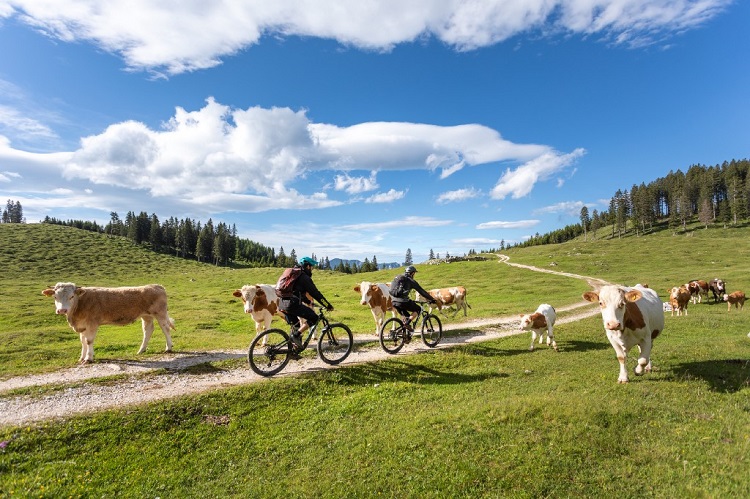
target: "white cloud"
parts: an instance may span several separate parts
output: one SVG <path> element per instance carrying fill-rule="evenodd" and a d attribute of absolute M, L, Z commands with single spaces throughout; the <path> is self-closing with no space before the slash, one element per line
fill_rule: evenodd
<path fill-rule="evenodd" d="M 563 213 L 567 215 L 574 216 L 579 216 L 584 203 L 580 201 L 571 201 L 567 202 L 563 202 L 552 205 L 545 207 L 540 208 L 533 211 L 534 214 L 541 213 Z"/>
<path fill-rule="evenodd" d="M 513 170 L 507 169 L 490 193 L 492 198 L 502 200 L 510 193 L 514 199 L 523 197 L 529 194 L 537 182 L 545 180 L 566 168 L 585 153 L 584 149 L 579 148 L 569 154 L 562 154 L 552 151 L 540 155 Z"/>
<path fill-rule="evenodd" d="M 337 175 L 334 180 L 335 184 L 334 186 L 335 190 L 339 191 L 343 190 L 349 194 L 357 194 L 374 190 L 379 187 L 376 177 L 377 176 L 376 172 L 371 172 L 370 177 L 353 177 L 347 174 L 341 175 Z"/>
<path fill-rule="evenodd" d="M 262 36 L 305 36 L 332 39 L 344 45 L 369 50 L 391 50 L 395 45 L 432 37 L 458 50 L 470 50 L 495 44 L 524 33 L 551 35 L 564 34 L 597 35 L 611 43 L 639 46 L 703 24 L 724 10 L 733 0 L 500 0 L 488 1 L 429 0 L 361 2 L 278 0 L 271 2 L 264 0 L 220 0 L 205 2 L 130 0 L 87 1 L 75 0 L 15 0 L 0 4 L 0 18 L 13 16 L 48 35 L 66 42 L 87 41 L 122 57 L 129 68 L 174 74 L 213 67 L 224 58 L 258 43 Z"/>
<path fill-rule="evenodd" d="M 366 203 L 389 203 L 401 199 L 405 196 L 405 191 L 398 191 L 394 189 L 390 189 L 388 192 L 380 193 L 374 195 L 370 197 L 365 200 Z"/>
<path fill-rule="evenodd" d="M 360 230 L 377 231 L 397 228 L 397 229 L 413 227 L 437 227 L 449 225 L 454 222 L 450 220 L 439 220 L 429 217 L 410 216 L 402 219 L 381 222 L 345 225 L 340 228 L 347 230 Z"/>
<path fill-rule="evenodd" d="M 493 221 L 481 223 L 476 226 L 476 229 L 482 230 L 485 229 L 506 229 L 529 228 L 539 224 L 541 222 L 538 220 L 521 220 L 517 221 Z"/>
<path fill-rule="evenodd" d="M 479 190 L 471 188 L 465 188 L 452 191 L 445 192 L 439 195 L 435 201 L 439 204 L 443 204 L 453 202 L 457 202 L 475 198 L 480 196 L 482 194 Z"/>
<path fill-rule="evenodd" d="M 192 112 L 179 107 L 161 129 L 155 130 L 140 122 L 130 121 L 112 124 L 100 134 L 84 137 L 77 151 L 51 154 L 36 154 L 13 149 L 8 139 L 0 135 L 0 160 L 11 160 L 10 165 L 24 165 L 21 170 L 50 169 L 70 182 L 82 181 L 101 186 L 124 188 L 149 194 L 151 198 L 170 199 L 173 203 L 198 204 L 219 211 L 255 212 L 276 209 L 306 209 L 336 206 L 344 202 L 321 192 L 325 186 L 312 183 L 302 184 L 298 190 L 292 185 L 315 171 L 345 171 L 335 176 L 334 190 L 355 194 L 378 189 L 377 170 L 442 170 L 442 178 L 465 167 L 497 162 L 526 162 L 513 173 L 507 173 L 493 191 L 493 197 L 501 198 L 502 190 L 521 184 L 527 194 L 536 182 L 563 168 L 581 154 L 581 149 L 564 156 L 543 145 L 513 143 L 503 139 L 497 131 L 477 124 L 444 127 L 433 125 L 396 122 L 363 123 L 343 128 L 328 124 L 310 123 L 305 111 L 294 111 L 288 108 L 265 108 L 232 109 L 209 98 L 201 109 Z M 468 199 L 481 194 L 468 188 L 444 193 L 437 199 L 441 203 Z M 392 189 L 365 199 L 367 203 L 381 203 L 403 198 L 406 192 Z M 355 170 L 370 171 L 369 178 L 348 173 Z"/>

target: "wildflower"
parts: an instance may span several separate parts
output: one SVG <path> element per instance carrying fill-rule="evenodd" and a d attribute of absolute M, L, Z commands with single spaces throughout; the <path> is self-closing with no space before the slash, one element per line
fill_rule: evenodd
<path fill-rule="evenodd" d="M 7 441 L 0 441 L 0 449 L 4 451 L 6 447 L 7 447 L 9 442 Z"/>

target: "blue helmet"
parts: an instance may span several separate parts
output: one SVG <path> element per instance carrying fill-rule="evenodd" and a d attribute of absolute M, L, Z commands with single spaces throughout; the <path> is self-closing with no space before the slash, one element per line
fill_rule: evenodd
<path fill-rule="evenodd" d="M 317 266 L 318 262 L 311 258 L 307 256 L 301 258 L 300 257 L 299 264 L 303 266 L 307 264 L 309 264 L 312 266 Z"/>

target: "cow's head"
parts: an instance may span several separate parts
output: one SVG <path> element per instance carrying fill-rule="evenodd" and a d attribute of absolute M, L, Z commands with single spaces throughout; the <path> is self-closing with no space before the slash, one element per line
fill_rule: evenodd
<path fill-rule="evenodd" d="M 623 331 L 626 327 L 630 328 L 637 329 L 640 324 L 635 325 L 629 324 L 629 320 L 634 320 L 633 314 L 638 314 L 637 308 L 634 303 L 642 297 L 642 293 L 635 289 L 627 291 L 622 287 L 611 285 L 601 287 L 598 293 L 593 291 L 587 292 L 582 295 L 584 299 L 590 302 L 597 303 L 598 301 L 600 307 L 604 328 L 611 331 Z M 626 317 L 629 310 L 631 317 Z M 642 316 L 641 320 L 636 322 L 642 322 Z"/>
<path fill-rule="evenodd" d="M 84 291 L 82 288 L 78 288 L 74 283 L 61 283 L 56 284 L 54 287 L 49 287 L 43 290 L 42 294 L 46 296 L 53 296 L 55 300 L 56 314 L 61 315 L 66 315 L 69 310 L 73 308 L 77 299 Z"/>
<path fill-rule="evenodd" d="M 264 293 L 262 289 L 258 286 L 252 285 L 244 285 L 242 288 L 233 292 L 233 296 L 238 297 L 242 299 L 244 305 L 244 309 L 245 313 L 251 313 L 253 310 L 253 304 L 256 298 L 259 293 Z"/>
<path fill-rule="evenodd" d="M 367 281 L 364 281 L 354 287 L 354 291 L 360 293 L 360 301 L 361 305 L 370 305 L 373 294 L 380 291 L 380 289 L 376 283 L 372 283 Z"/>
<path fill-rule="evenodd" d="M 527 330 L 534 329 L 539 327 L 546 326 L 546 322 L 544 320 L 544 316 L 537 312 L 533 314 L 524 314 L 520 315 L 521 318 L 519 326 L 521 330 Z M 542 321 L 544 324 L 540 325 Z"/>

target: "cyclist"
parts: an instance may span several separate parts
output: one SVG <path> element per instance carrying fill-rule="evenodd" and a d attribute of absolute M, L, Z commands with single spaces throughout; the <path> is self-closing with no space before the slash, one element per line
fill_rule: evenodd
<path fill-rule="evenodd" d="M 282 296 L 279 301 L 279 307 L 286 315 L 292 327 L 291 339 L 295 347 L 299 348 L 302 344 L 302 333 L 318 322 L 318 316 L 311 306 L 310 296 L 325 306 L 329 312 L 335 309 L 317 288 L 312 279 L 312 268 L 319 263 L 308 256 L 301 258 L 296 266 L 302 270 L 292 286 L 291 296 Z M 306 321 L 299 327 L 300 317 Z"/>
<path fill-rule="evenodd" d="M 412 321 L 416 318 L 421 310 L 421 307 L 413 300 L 409 298 L 410 291 L 414 289 L 430 303 L 433 304 L 437 301 L 418 284 L 414 277 L 417 270 L 412 264 L 406 267 L 403 275 L 399 275 L 394 278 L 391 284 L 389 292 L 392 298 L 393 306 L 400 314 L 406 318 L 405 326 L 409 331 L 413 331 Z"/>

